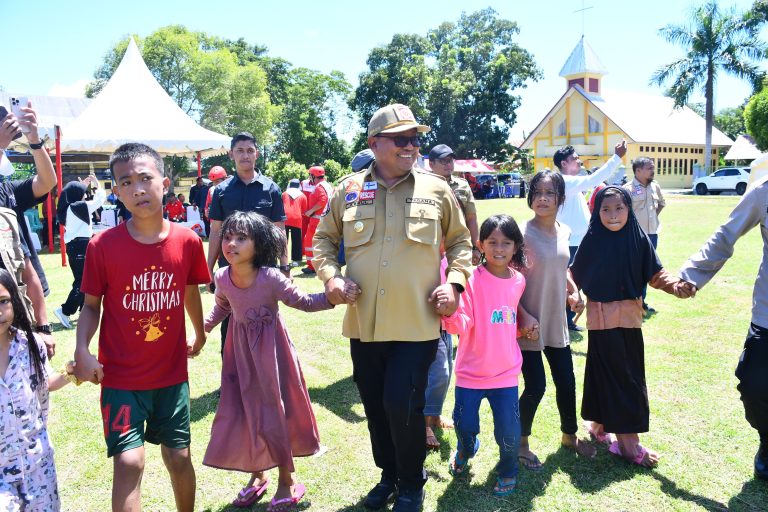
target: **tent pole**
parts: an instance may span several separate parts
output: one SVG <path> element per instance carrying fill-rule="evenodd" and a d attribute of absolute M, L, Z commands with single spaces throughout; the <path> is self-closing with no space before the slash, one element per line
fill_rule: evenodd
<path fill-rule="evenodd" d="M 47 215 L 48 239 L 48 253 L 51 254 L 54 252 L 53 242 L 54 238 L 53 233 L 53 214 L 54 210 L 53 205 L 53 196 L 49 193 L 45 201 L 45 210 Z M 47 150 L 49 158 L 50 158 L 50 151 Z"/>
<path fill-rule="evenodd" d="M 202 175 L 201 157 L 201 153 L 199 150 L 197 153 L 197 176 L 199 179 Z"/>
<path fill-rule="evenodd" d="M 62 173 L 61 138 L 60 126 L 56 125 L 55 127 L 56 161 L 57 187 L 58 198 L 61 196 L 62 188 Z M 59 235 L 61 258 L 63 267 L 67 267 L 66 250 L 64 239 L 64 226 L 59 223 Z M 52 229 L 49 229 L 51 244 L 52 249 Z M 52 217 L 49 215 L 49 226 L 52 221 Z"/>

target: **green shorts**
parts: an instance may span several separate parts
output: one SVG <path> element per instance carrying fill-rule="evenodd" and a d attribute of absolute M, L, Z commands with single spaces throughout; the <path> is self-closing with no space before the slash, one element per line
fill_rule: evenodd
<path fill-rule="evenodd" d="M 105 438 L 109 457 L 144 445 L 145 441 L 176 449 L 188 448 L 190 444 L 190 403 L 188 382 L 158 389 L 134 391 L 109 388 L 101 388 L 101 407 Z"/>

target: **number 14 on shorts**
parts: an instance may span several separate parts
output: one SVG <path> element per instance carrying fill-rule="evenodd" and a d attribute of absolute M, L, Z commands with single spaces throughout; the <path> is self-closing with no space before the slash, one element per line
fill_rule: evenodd
<path fill-rule="evenodd" d="M 125 434 L 129 431 L 131 424 L 131 406 L 125 404 L 120 406 L 113 418 L 111 412 L 111 404 L 107 404 L 102 410 L 102 414 L 105 438 L 109 437 L 110 432 L 119 432 L 121 436 Z"/>

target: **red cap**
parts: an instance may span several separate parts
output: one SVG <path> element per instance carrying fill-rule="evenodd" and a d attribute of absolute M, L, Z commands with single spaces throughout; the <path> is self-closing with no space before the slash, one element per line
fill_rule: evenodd
<path fill-rule="evenodd" d="M 227 176 L 226 170 L 220 166 L 215 166 L 210 169 L 208 175 L 208 179 L 212 181 L 221 179 L 225 179 Z"/>
<path fill-rule="evenodd" d="M 308 171 L 310 175 L 315 176 L 325 176 L 325 171 L 323 167 L 317 166 L 313 166 Z"/>

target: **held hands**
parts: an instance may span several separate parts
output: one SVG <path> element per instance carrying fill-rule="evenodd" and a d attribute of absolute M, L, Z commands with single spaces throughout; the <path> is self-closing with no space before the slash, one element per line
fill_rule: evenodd
<path fill-rule="evenodd" d="M 482 254 L 480 250 L 476 247 L 472 249 L 471 258 L 471 264 L 474 266 L 478 266 L 480 263 L 481 258 Z"/>
<path fill-rule="evenodd" d="M 572 311 L 577 314 L 581 314 L 585 308 L 585 304 L 579 292 L 578 291 L 568 295 L 567 300 L 569 306 Z"/>
<path fill-rule="evenodd" d="M 98 385 L 103 379 L 103 365 L 100 364 L 96 357 L 86 351 L 83 353 L 75 352 L 75 375 L 81 382 L 91 382 Z"/>
<path fill-rule="evenodd" d="M 617 144 L 616 144 L 614 149 L 615 153 L 619 158 L 623 158 L 627 151 L 627 145 L 626 140 L 622 140 L 622 142 Z"/>
<path fill-rule="evenodd" d="M 674 284 L 673 290 L 673 294 L 678 298 L 684 299 L 689 298 L 695 297 L 697 291 L 697 287 L 691 283 L 683 280 L 680 280 Z"/>
<path fill-rule="evenodd" d="M 194 358 L 199 355 L 202 349 L 206 342 L 205 336 L 202 337 L 192 336 L 187 339 L 187 354 L 188 358 Z"/>
<path fill-rule="evenodd" d="M 532 341 L 535 341 L 539 339 L 539 324 L 537 319 L 520 306 L 518 309 L 518 327 L 520 336 L 528 339 Z"/>
<path fill-rule="evenodd" d="M 443 316 L 451 316 L 456 310 L 458 306 L 458 294 L 453 285 L 447 283 L 437 286 L 428 299 L 428 301 L 434 305 L 436 313 Z"/>
<path fill-rule="evenodd" d="M 328 280 L 325 284 L 325 293 L 328 300 L 332 305 L 348 304 L 354 306 L 362 291 L 358 285 L 350 279 L 341 276 L 337 276 Z"/>

